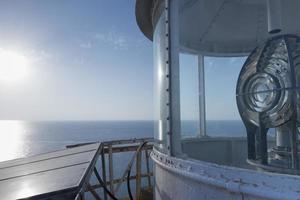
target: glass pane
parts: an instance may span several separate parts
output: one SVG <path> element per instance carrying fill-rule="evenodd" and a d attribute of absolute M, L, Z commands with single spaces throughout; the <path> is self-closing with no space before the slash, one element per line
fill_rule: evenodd
<path fill-rule="evenodd" d="M 166 14 L 162 13 L 157 23 L 154 33 L 153 44 L 154 42 L 154 125 L 154 137 L 157 141 L 156 147 L 162 150 L 164 150 L 166 146 L 167 118 L 168 114 L 167 105 L 167 95 L 166 91 L 167 87 L 166 70 L 167 70 L 166 65 L 166 49 L 165 44 L 166 46 L 165 27 L 165 15 Z"/>
<path fill-rule="evenodd" d="M 199 135 L 199 103 L 198 80 L 198 63 L 197 56 L 190 54 L 180 54 L 180 100 L 181 122 L 181 134 L 183 138 L 192 137 Z"/>
<path fill-rule="evenodd" d="M 236 85 L 239 73 L 245 61 L 244 57 L 219 58 L 215 57 L 205 57 L 205 80 L 206 102 L 207 131 L 207 136 L 229 136 L 233 137 L 246 136 L 245 128 L 242 122 L 237 108 L 236 101 Z"/>

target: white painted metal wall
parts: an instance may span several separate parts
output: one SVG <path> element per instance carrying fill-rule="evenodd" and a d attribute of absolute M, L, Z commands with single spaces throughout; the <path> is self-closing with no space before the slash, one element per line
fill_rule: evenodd
<path fill-rule="evenodd" d="M 154 150 L 151 156 L 155 163 L 154 169 L 155 175 L 155 200 L 186 200 L 205 199 L 209 200 L 214 199 L 226 199 L 230 200 L 239 199 L 254 199 L 258 200 L 267 199 L 290 200 L 299 200 L 300 196 L 300 189 L 299 191 L 300 180 L 299 176 L 286 175 L 267 172 L 261 172 L 254 170 L 250 170 L 227 166 L 206 162 L 189 159 L 181 159 L 168 156 Z"/>

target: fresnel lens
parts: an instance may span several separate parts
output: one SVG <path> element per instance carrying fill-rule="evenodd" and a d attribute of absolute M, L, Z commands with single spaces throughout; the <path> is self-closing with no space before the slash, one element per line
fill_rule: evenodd
<path fill-rule="evenodd" d="M 247 130 L 248 148 L 248 163 L 267 170 L 295 174 L 299 174 L 298 166 L 299 166 L 298 136 L 298 131 L 300 115 L 299 111 L 300 97 L 299 83 L 300 79 L 300 38 L 292 35 L 284 35 L 271 38 L 265 44 L 258 47 L 252 52 L 246 61 L 240 73 L 237 85 L 236 94 L 238 108 Z M 276 128 L 276 146 L 268 150 L 268 140 L 267 133 L 270 128 Z"/>

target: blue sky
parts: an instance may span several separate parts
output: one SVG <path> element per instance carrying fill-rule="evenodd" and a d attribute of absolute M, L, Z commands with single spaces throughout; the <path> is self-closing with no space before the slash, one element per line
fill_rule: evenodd
<path fill-rule="evenodd" d="M 240 70 L 245 60 L 245 57 L 220 58 L 212 57 L 205 57 L 204 61 L 205 69 L 205 85 L 206 107 L 206 118 L 209 120 L 239 120 L 240 118 L 236 104 L 235 94 L 236 84 Z M 180 90 L 181 94 L 181 118 L 187 120 L 198 120 L 199 116 L 198 85 L 197 56 L 193 55 L 181 54 L 180 59 L 181 86 Z"/>
<path fill-rule="evenodd" d="M 0 119 L 21 120 L 145 120 L 153 119 L 153 61 L 152 42 L 145 38 L 136 25 L 134 10 L 135 0 L 91 0 L 87 1 L 61 0 L 1 0 L 0 5 L 0 50 L 8 50 L 24 55 L 29 61 L 27 78 L 15 84 L 4 84 L 0 82 Z M 234 93 L 236 80 L 243 60 L 239 59 L 226 59 L 206 58 L 207 119 L 238 119 Z M 189 56 L 181 56 L 182 78 L 182 119 L 194 119 L 198 118 L 197 85 L 197 67 L 195 57 Z"/>
<path fill-rule="evenodd" d="M 44 1 L 36 0 L 19 1 L 15 0 L 0 1 L 0 48 L 18 52 L 30 59 L 29 74 L 27 80 L 14 85 L 0 84 L 0 119 L 42 120 L 59 120 L 63 119 L 80 120 L 85 119 L 89 120 L 136 119 L 152 119 L 152 81 L 153 77 L 152 58 L 152 43 L 144 37 L 136 25 L 134 12 L 135 0 L 124 1 L 116 0 L 91 0 L 87 1 L 59 0 Z"/>

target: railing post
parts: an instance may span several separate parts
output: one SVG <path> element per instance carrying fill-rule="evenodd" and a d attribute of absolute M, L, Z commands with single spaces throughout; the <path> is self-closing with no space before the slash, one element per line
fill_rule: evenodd
<path fill-rule="evenodd" d="M 205 75 L 204 60 L 204 56 L 202 55 L 198 55 L 198 83 L 199 101 L 199 133 L 199 137 L 205 137 L 206 135 L 206 120 L 205 101 Z"/>
<path fill-rule="evenodd" d="M 141 152 L 138 152 L 136 156 L 137 156 L 136 159 L 136 199 L 138 200 L 140 199 L 141 189 L 141 156 L 142 156 Z"/>
<path fill-rule="evenodd" d="M 104 184 L 104 186 L 101 187 L 103 187 L 106 186 L 105 187 L 107 186 L 106 182 L 107 184 L 106 179 L 106 168 L 105 159 L 104 146 L 102 146 L 101 155 L 102 171 L 102 177 Z M 107 197 L 107 193 L 104 189 L 104 188 L 103 189 L 104 197 L 105 200 L 109 199 Z"/>
<path fill-rule="evenodd" d="M 113 174 L 113 158 L 112 145 L 110 144 L 108 145 L 109 151 L 109 175 L 110 187 L 110 191 L 113 195 L 114 194 L 114 190 L 113 179 L 114 181 Z"/>
<path fill-rule="evenodd" d="M 118 190 L 125 181 L 129 171 L 133 166 L 133 164 L 136 160 L 136 175 L 134 176 L 130 175 L 129 180 L 136 180 L 136 196 L 135 194 L 137 200 L 142 197 L 142 179 L 143 177 L 147 178 L 148 186 L 151 187 L 151 177 L 153 174 L 151 171 L 150 165 L 149 146 L 153 147 L 153 144 L 146 145 L 138 152 L 136 152 L 140 145 L 137 145 L 141 142 L 146 141 L 141 139 L 139 141 L 135 140 L 107 141 L 101 144 L 101 148 L 99 154 L 101 154 L 99 158 L 100 163 L 98 167 L 101 167 L 102 173 L 102 177 L 95 166 L 94 173 L 99 182 L 99 183 L 92 185 L 88 184 L 86 190 L 81 192 L 76 196 L 76 200 L 84 200 L 84 194 L 88 192 L 96 199 L 102 199 L 102 198 L 106 200 L 110 199 L 109 191 L 114 195 L 118 194 Z M 121 178 L 114 180 L 113 153 L 128 152 L 134 152 L 135 152 L 127 166 Z M 142 173 L 142 161 L 144 161 L 147 172 Z M 104 192 L 101 195 L 97 193 L 97 189 L 101 189 L 102 186 Z M 145 151 L 145 160 L 142 159 L 143 151 Z M 106 161 L 108 164 L 109 170 L 107 175 Z M 110 188 L 107 190 L 103 188 L 103 187 Z M 82 146 L 80 144 L 72 146 Z M 114 183 L 117 184 L 115 187 Z M 151 142 L 153 140 L 148 140 Z"/>
<path fill-rule="evenodd" d="M 151 186 L 151 180 L 150 171 L 149 160 L 149 156 L 148 151 L 146 146 L 145 152 L 146 166 L 147 173 L 148 177 L 147 175 L 148 185 L 149 189 Z"/>

